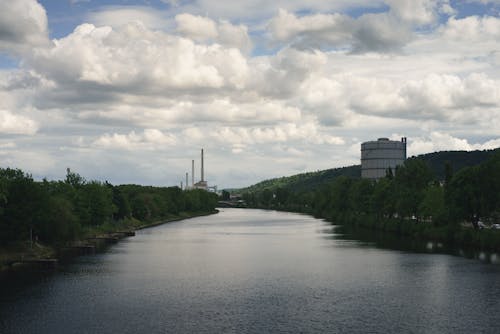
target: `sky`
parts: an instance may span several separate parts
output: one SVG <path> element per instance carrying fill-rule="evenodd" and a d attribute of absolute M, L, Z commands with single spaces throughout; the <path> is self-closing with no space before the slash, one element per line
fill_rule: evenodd
<path fill-rule="evenodd" d="M 89 180 L 109 181 L 113 184 L 178 185 L 191 170 L 191 160 L 195 158 L 195 179 L 199 181 L 200 149 L 205 148 L 205 175 L 209 185 L 217 185 L 221 189 L 247 186 L 265 179 L 360 163 L 360 142 L 386 137 L 397 140 L 408 137 L 408 156 L 444 150 L 472 150 L 500 148 L 500 0 L 277 0 L 273 1 L 253 0 L 0 0 L 0 167 L 20 168 L 37 179 L 64 179 L 67 167 Z"/>

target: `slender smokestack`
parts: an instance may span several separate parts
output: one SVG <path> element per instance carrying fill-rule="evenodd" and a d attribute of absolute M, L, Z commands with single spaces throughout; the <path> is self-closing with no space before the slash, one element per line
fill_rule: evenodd
<path fill-rule="evenodd" d="M 192 160 L 192 175 L 191 173 L 192 179 L 192 186 L 194 189 L 194 172 L 195 174 L 194 167 L 194 160 Z"/>
<path fill-rule="evenodd" d="M 189 184 L 188 181 L 188 172 L 186 172 L 186 181 L 185 186 L 186 184 L 186 189 L 187 189 Z"/>
<path fill-rule="evenodd" d="M 203 183 L 204 179 L 204 151 L 205 150 L 201 149 L 201 180 Z"/>

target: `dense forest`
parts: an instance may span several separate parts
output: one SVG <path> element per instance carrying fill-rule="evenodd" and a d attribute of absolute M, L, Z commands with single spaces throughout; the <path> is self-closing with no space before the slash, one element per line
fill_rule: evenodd
<path fill-rule="evenodd" d="M 342 224 L 352 224 L 376 229 L 387 230 L 403 234 L 412 234 L 465 244 L 477 245 L 487 248 L 500 249 L 500 231 L 491 230 L 486 233 L 475 233 L 474 229 L 500 222 L 500 152 L 496 151 L 490 158 L 479 165 L 462 168 L 454 173 L 452 164 L 443 161 L 442 167 L 444 177 L 442 181 L 425 160 L 417 158 L 408 159 L 404 165 L 397 167 L 394 173 L 389 170 L 385 178 L 375 181 L 342 175 L 337 177 L 331 182 L 311 190 L 295 191 L 288 187 L 265 188 L 258 191 L 246 191 L 242 196 L 250 207 L 273 209 L 308 213 Z"/>
<path fill-rule="evenodd" d="M 18 169 L 0 169 L 0 245 L 6 245 L 29 239 L 33 237 L 42 242 L 52 245 L 58 245 L 84 236 L 86 232 L 105 226 L 109 229 L 124 227 L 124 222 L 134 220 L 141 223 L 167 219 L 185 212 L 212 212 L 217 204 L 217 195 L 201 190 L 182 190 L 177 187 L 159 187 L 132 185 L 124 185 L 114 186 L 107 182 L 89 181 L 69 170 L 64 181 L 35 181 L 32 176 Z"/>
<path fill-rule="evenodd" d="M 261 192 L 266 189 L 274 191 L 279 188 L 287 190 L 294 193 L 313 190 L 325 184 L 334 182 L 338 176 L 346 176 L 352 178 L 357 178 L 361 177 L 361 165 L 347 166 L 349 167 L 334 168 L 320 171 L 305 173 L 266 180 L 246 188 L 231 190 L 235 193 L 246 193 Z M 444 180 L 445 176 L 445 164 L 449 165 L 453 170 L 457 171 L 463 168 L 477 165 L 487 160 L 500 151 L 500 149 L 495 150 L 457 151 L 444 151 L 425 154 L 409 158 L 409 160 L 417 158 L 426 162 L 438 180 Z"/>

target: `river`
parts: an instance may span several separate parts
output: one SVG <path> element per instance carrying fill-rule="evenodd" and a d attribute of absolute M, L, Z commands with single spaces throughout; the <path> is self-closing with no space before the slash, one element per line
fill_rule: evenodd
<path fill-rule="evenodd" d="M 323 221 L 304 215 L 260 210 L 222 209 L 220 214 L 171 223 L 139 231 L 135 237 L 128 238 L 111 247 L 104 253 L 77 258 L 72 264 L 62 266 L 54 274 L 34 275 L 3 282 L 0 291 L 0 333 L 306 333 L 500 333 L 500 265 L 444 254 L 428 254 L 378 248 L 374 243 L 354 240 L 337 234 L 335 227 Z"/>

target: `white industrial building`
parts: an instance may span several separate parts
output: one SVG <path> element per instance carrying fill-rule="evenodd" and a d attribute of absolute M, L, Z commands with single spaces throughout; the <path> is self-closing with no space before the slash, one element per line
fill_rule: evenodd
<path fill-rule="evenodd" d="M 201 149 L 201 180 L 195 183 L 195 162 L 196 161 L 192 160 L 191 169 L 191 185 L 189 185 L 189 175 L 186 171 L 186 181 L 185 179 L 186 184 L 185 188 L 182 188 L 182 181 L 181 184 L 181 189 L 187 190 L 192 189 L 200 189 L 213 192 L 217 192 L 217 186 L 209 186 L 207 181 L 205 180 L 204 169 L 204 151 L 205 150 Z"/>
<path fill-rule="evenodd" d="M 399 141 L 394 141 L 387 138 L 380 138 L 376 141 L 369 141 L 361 144 L 361 177 L 376 180 L 385 177 L 388 169 L 390 169 L 394 172 L 397 166 L 403 164 L 406 159 L 406 147 L 407 141 L 405 136 Z"/>

